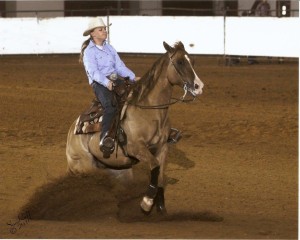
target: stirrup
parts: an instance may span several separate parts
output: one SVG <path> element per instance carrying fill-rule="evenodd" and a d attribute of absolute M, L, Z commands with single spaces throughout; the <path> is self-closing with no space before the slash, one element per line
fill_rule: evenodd
<path fill-rule="evenodd" d="M 106 155 L 110 155 L 114 151 L 115 147 L 115 141 L 112 137 L 108 136 L 107 137 L 108 133 L 108 131 L 101 140 L 99 146 L 101 151 Z"/>
<path fill-rule="evenodd" d="M 169 136 L 167 142 L 173 144 L 177 143 L 181 138 L 182 137 L 181 135 L 181 131 L 177 130 L 179 129 L 171 128 L 170 131 Z"/>

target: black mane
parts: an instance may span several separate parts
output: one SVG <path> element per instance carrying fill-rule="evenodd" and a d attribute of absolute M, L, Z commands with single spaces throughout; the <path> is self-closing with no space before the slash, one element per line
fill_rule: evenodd
<path fill-rule="evenodd" d="M 153 64 L 151 68 L 141 79 L 141 80 L 136 83 L 131 97 L 129 101 L 130 104 L 135 104 L 145 97 L 152 90 L 156 84 L 162 71 L 167 59 L 168 59 L 168 52 L 163 55 Z M 185 51 L 183 44 L 180 41 L 175 43 L 173 48 L 172 49 L 172 50 L 174 54 L 177 50 L 181 50 Z"/>
<path fill-rule="evenodd" d="M 135 104 L 146 96 L 153 88 L 156 84 L 162 71 L 165 62 L 167 58 L 167 54 L 165 54 L 158 59 L 157 59 L 155 63 L 154 63 L 149 71 L 135 84 L 131 98 L 129 102 L 132 104 Z"/>

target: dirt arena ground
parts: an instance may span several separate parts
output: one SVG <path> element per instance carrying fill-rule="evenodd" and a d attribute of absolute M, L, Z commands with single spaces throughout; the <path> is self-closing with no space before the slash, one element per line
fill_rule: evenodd
<path fill-rule="evenodd" d="M 88 107 L 93 97 L 93 93 L 88 85 L 83 68 L 77 61 L 78 55 L 50 55 L 46 56 L 0 56 L 0 164 L 0 238 L 145 238 L 284 239 L 297 239 L 298 232 L 298 60 L 287 59 L 282 65 L 262 59 L 259 65 L 247 65 L 245 58 L 239 66 L 224 66 L 222 57 L 196 57 L 195 69 L 205 85 L 203 94 L 195 102 L 188 104 L 176 104 L 170 108 L 170 115 L 173 126 L 183 131 L 183 138 L 177 145 L 171 146 L 169 162 L 166 172 L 168 185 L 165 192 L 168 215 L 162 218 L 156 215 L 155 211 L 149 216 L 144 216 L 140 213 L 138 204 L 142 191 L 146 189 L 147 167 L 141 163 L 133 167 L 137 177 L 136 186 L 128 189 L 104 175 L 74 177 L 66 176 L 65 144 L 69 127 L 81 111 Z M 139 75 L 144 75 L 158 56 L 142 56 L 122 55 L 124 62 Z M 176 88 L 175 95 L 180 96 L 181 90 Z"/>

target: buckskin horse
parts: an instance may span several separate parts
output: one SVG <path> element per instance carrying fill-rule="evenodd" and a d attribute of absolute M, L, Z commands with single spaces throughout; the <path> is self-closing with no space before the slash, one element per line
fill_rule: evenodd
<path fill-rule="evenodd" d="M 164 198 L 164 173 L 168 150 L 168 144 L 167 142 L 170 130 L 170 126 L 168 112 L 168 107 L 175 102 L 172 96 L 173 85 L 181 86 L 185 92 L 182 101 L 188 91 L 194 98 L 202 93 L 204 85 L 195 72 L 191 63 L 189 56 L 181 42 L 178 42 L 172 47 L 163 41 L 164 48 L 168 51 L 160 57 L 153 65 L 151 69 L 135 84 L 122 110 L 120 125 L 126 134 L 127 140 L 126 151 L 119 147 L 115 149 L 116 153 L 111 155 L 109 158 L 104 158 L 99 149 L 99 133 L 81 134 L 74 134 L 76 120 L 72 125 L 69 131 L 66 148 L 66 152 L 69 172 L 74 173 L 84 173 L 91 172 L 97 169 L 104 169 L 118 178 L 127 180 L 133 178 L 132 165 L 138 162 L 145 162 L 149 164 L 150 168 L 150 183 L 141 201 L 141 209 L 146 213 L 150 213 L 153 206 L 156 205 L 158 211 L 162 213 L 166 213 Z"/>

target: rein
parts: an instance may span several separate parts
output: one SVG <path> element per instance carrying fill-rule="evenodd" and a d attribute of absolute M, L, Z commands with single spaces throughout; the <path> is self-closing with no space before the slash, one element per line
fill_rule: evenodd
<path fill-rule="evenodd" d="M 185 93 L 184 94 L 181 98 L 171 98 L 172 102 L 164 104 L 158 105 L 150 105 L 150 106 L 134 104 L 134 106 L 138 107 L 142 109 L 165 109 L 170 108 L 168 107 L 179 102 L 184 102 L 182 103 L 190 102 L 195 100 L 195 96 L 193 99 L 186 100 L 184 99 L 186 95 L 187 91 L 186 87 L 184 86 Z"/>
<path fill-rule="evenodd" d="M 183 87 L 184 93 L 182 97 L 180 99 L 176 98 L 171 98 L 172 102 L 164 104 L 158 105 L 152 105 L 148 106 L 135 104 L 133 105 L 142 109 L 166 109 L 170 106 L 179 102 L 184 102 L 182 103 L 190 102 L 195 100 L 195 96 L 193 96 L 193 99 L 187 100 L 185 100 L 186 95 L 188 91 L 188 83 L 185 81 L 184 81 L 182 77 L 172 60 L 172 58 L 176 52 L 174 52 L 169 58 L 171 63 L 175 70 L 177 74 L 178 74 L 182 81 L 184 85 Z"/>

